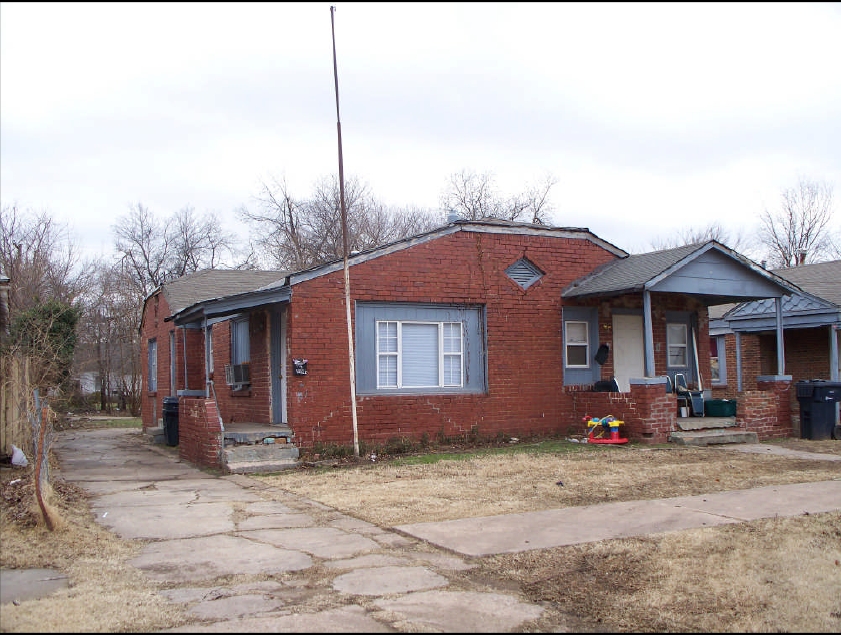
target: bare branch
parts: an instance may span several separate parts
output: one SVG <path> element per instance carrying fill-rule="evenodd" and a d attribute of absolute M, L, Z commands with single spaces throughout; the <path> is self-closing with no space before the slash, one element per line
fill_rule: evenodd
<path fill-rule="evenodd" d="M 772 212 L 767 209 L 760 215 L 759 236 L 761 242 L 767 251 L 770 262 L 777 267 L 791 267 L 832 257 L 836 253 L 836 235 L 832 232 L 833 196 L 832 186 L 826 182 L 817 182 L 801 178 L 796 186 L 782 191 L 780 208 L 776 212 Z"/>

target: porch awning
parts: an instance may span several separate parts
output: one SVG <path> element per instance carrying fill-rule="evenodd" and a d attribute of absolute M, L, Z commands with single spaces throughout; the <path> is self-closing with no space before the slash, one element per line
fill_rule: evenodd
<path fill-rule="evenodd" d="M 679 293 L 693 296 L 707 306 L 758 299 L 777 298 L 799 292 L 796 285 L 762 268 L 742 255 L 715 241 L 710 241 L 671 249 L 633 255 L 613 261 L 574 282 L 562 292 L 563 299 L 605 297 L 647 292 Z"/>
<path fill-rule="evenodd" d="M 654 377 L 654 352 L 651 298 L 651 292 L 683 294 L 694 298 L 706 306 L 743 302 L 751 300 L 773 299 L 776 315 L 778 375 L 783 375 L 784 369 L 782 318 L 782 297 L 802 292 L 796 285 L 760 267 L 744 256 L 713 240 L 671 249 L 633 255 L 610 262 L 574 282 L 561 293 L 563 299 L 580 299 L 640 294 L 643 300 L 644 362 L 646 377 Z"/>
<path fill-rule="evenodd" d="M 268 304 L 287 301 L 291 298 L 291 289 L 286 280 L 282 280 L 263 288 L 196 303 L 185 308 L 181 311 L 175 313 L 169 318 L 178 326 L 187 326 L 208 319 L 232 315 Z"/>

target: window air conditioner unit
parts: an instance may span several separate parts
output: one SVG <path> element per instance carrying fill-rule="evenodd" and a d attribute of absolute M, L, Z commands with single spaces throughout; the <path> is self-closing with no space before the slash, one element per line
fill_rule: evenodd
<path fill-rule="evenodd" d="M 250 365 L 247 363 L 233 365 L 229 364 L 225 364 L 225 375 L 226 385 L 233 386 L 240 386 L 246 384 L 250 384 Z"/>

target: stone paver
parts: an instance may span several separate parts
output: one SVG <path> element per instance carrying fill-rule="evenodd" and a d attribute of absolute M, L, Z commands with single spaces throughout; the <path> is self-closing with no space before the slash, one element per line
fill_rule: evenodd
<path fill-rule="evenodd" d="M 437 588 L 449 585 L 448 580 L 424 567 L 400 566 L 386 566 L 382 567 L 357 569 L 352 572 L 340 575 L 333 580 L 333 589 L 348 594 L 378 596 Z"/>
<path fill-rule="evenodd" d="M 122 505 L 114 501 L 97 501 L 93 506 L 99 522 L 125 539 L 176 539 L 193 537 L 199 535 L 211 535 L 235 530 L 230 505 L 222 502 L 192 505 L 186 504 L 177 505 L 178 495 L 168 501 L 161 501 L 154 505 Z"/>
<path fill-rule="evenodd" d="M 237 619 L 203 625 L 195 624 L 179 628 L 171 629 L 161 632 L 183 632 L 190 633 L 203 632 L 226 633 L 297 633 L 314 632 L 337 633 L 376 633 L 393 632 L 392 628 L 374 619 L 361 606 L 344 606 L 312 613 L 301 613 L 278 616 Z"/>
<path fill-rule="evenodd" d="M 380 599 L 374 602 L 379 607 L 390 612 L 399 614 L 403 619 L 392 624 L 396 627 L 417 628 L 420 624 L 428 629 L 443 632 L 475 633 L 480 632 L 503 632 L 510 631 L 529 621 L 537 619 L 543 614 L 544 609 L 504 594 L 490 593 L 439 591 L 427 591 L 407 595 L 392 599 Z"/>
<path fill-rule="evenodd" d="M 725 447 L 729 450 L 747 453 L 764 454 L 770 454 L 780 456 L 813 460 L 836 461 L 841 461 L 841 455 L 813 452 L 800 451 L 769 444 L 748 444 L 746 445 L 737 445 Z"/>
<path fill-rule="evenodd" d="M 275 598 L 269 598 L 261 594 L 240 594 L 202 602 L 189 609 L 190 615 L 203 619 L 227 620 L 234 618 L 253 617 L 262 613 L 275 612 L 283 608 L 283 602 Z"/>
<path fill-rule="evenodd" d="M 153 579 L 170 582 L 194 582 L 216 578 L 227 575 L 248 574 L 252 575 L 265 574 L 275 575 L 285 572 L 302 570 L 313 566 L 310 556 L 300 551 L 282 549 L 236 536 L 216 535 L 214 536 L 155 542 L 147 545 L 139 556 L 130 561 L 131 565 L 140 569 Z"/>
<path fill-rule="evenodd" d="M 40 569 L 0 569 L 0 605 L 12 602 L 20 602 L 45 596 L 50 594 L 60 589 L 67 588 L 69 581 L 67 575 L 54 569 L 38 568 Z"/>
<path fill-rule="evenodd" d="M 241 532 L 241 536 L 246 534 L 249 538 L 288 549 L 297 549 L 321 558 L 343 558 L 367 551 L 376 550 L 380 545 L 369 538 L 330 527 L 300 528 Z"/>

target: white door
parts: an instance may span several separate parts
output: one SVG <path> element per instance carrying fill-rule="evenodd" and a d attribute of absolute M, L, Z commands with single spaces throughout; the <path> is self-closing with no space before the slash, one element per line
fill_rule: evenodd
<path fill-rule="evenodd" d="M 643 317 L 639 315 L 615 314 L 612 319 L 613 333 L 614 375 L 621 391 L 630 392 L 630 378 L 644 378 L 644 348 Z"/>

